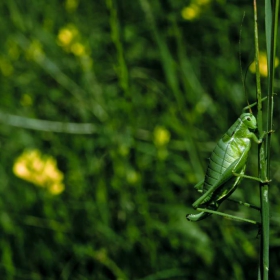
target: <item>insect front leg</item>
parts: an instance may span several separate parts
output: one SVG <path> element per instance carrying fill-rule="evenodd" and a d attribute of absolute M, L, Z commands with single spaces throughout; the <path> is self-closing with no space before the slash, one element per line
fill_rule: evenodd
<path fill-rule="evenodd" d="M 232 174 L 235 176 L 243 178 L 251 179 L 262 183 L 266 183 L 271 182 L 267 180 L 263 180 L 260 178 L 243 174 L 237 173 L 238 170 L 246 164 L 247 158 L 248 153 L 250 149 L 250 146 L 247 146 L 244 150 L 242 154 L 236 163 L 232 170 Z M 247 137 L 251 139 L 256 143 L 258 144 L 262 143 L 262 140 L 265 134 L 266 136 L 267 132 L 265 132 L 262 134 L 260 139 L 253 133 L 252 132 L 248 134 Z"/>
<path fill-rule="evenodd" d="M 252 204 L 250 203 L 245 202 L 235 199 L 231 198 L 227 198 L 228 201 L 236 203 L 240 205 L 246 206 L 246 207 L 254 209 L 260 211 L 260 207 Z"/>

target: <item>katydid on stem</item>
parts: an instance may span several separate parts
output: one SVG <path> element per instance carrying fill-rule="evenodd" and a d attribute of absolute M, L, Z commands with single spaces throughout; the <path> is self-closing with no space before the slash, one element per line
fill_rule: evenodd
<path fill-rule="evenodd" d="M 210 157 L 208 166 L 204 180 L 196 185 L 195 188 L 202 191 L 202 195 L 191 205 L 196 209 L 203 212 L 196 214 L 189 214 L 185 217 L 190 221 L 198 221 L 206 218 L 214 213 L 220 215 L 229 217 L 234 219 L 234 216 L 233 216 L 216 211 L 222 202 L 230 196 L 236 189 L 242 178 L 248 178 L 261 181 L 259 178 L 244 175 L 246 166 L 247 157 L 251 147 L 251 142 L 252 140 L 259 145 L 262 141 L 263 135 L 260 139 L 251 131 L 257 129 L 257 124 L 256 119 L 252 113 L 243 113 L 237 120 L 228 130 L 218 142 L 215 147 Z M 257 223 L 250 220 L 239 218 L 236 219 L 255 223 Z M 248 106 L 246 109 L 250 108 L 252 106 Z"/>

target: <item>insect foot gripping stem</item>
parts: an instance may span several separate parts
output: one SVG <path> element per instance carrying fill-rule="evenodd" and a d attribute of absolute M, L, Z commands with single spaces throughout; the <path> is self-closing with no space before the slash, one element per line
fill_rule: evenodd
<path fill-rule="evenodd" d="M 269 131 L 263 131 L 263 133 L 262 133 L 258 142 L 258 144 L 262 143 L 264 137 L 269 134 L 275 133 L 275 130 L 271 130 Z"/>

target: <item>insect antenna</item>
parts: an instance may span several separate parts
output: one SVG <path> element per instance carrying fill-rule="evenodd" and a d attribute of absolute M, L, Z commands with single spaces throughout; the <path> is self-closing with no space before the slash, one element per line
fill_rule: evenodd
<path fill-rule="evenodd" d="M 246 100 L 248 106 L 246 106 L 243 110 L 243 111 L 248 110 L 249 110 L 250 113 L 253 114 L 251 108 L 252 107 L 256 104 L 251 104 L 251 106 L 248 100 L 248 92 L 246 90 L 245 84 L 243 85 L 244 87 L 245 92 L 244 90 L 244 92 Z M 245 77 L 245 81 L 246 79 L 246 78 L 250 65 L 246 68 Z"/>
<path fill-rule="evenodd" d="M 243 89 L 243 90 L 246 96 L 245 80 L 244 79 L 242 64 L 241 55 L 241 45 L 242 31 L 242 27 L 244 20 L 245 16 L 245 12 L 244 10 L 243 15 L 241 22 L 239 36 L 238 48 L 239 56 L 239 62 L 241 78 Z"/>
<path fill-rule="evenodd" d="M 246 88 L 245 82 L 246 78 L 249 69 L 249 65 L 247 68 L 245 72 L 245 75 L 243 75 L 243 71 L 241 57 L 241 46 L 242 32 L 242 28 L 246 13 L 244 10 L 243 15 L 241 22 L 239 36 L 239 43 L 238 47 L 239 51 L 239 62 L 241 78 L 243 90 L 247 103 L 248 107 L 247 105 L 243 110 L 243 111 L 249 109 L 249 111 L 252 115 L 251 105 L 249 103 L 248 98 L 248 94 Z"/>

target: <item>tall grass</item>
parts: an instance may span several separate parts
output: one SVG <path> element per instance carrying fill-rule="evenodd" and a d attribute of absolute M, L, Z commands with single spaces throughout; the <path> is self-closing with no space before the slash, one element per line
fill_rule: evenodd
<path fill-rule="evenodd" d="M 265 143 L 265 147 L 260 147 L 259 154 L 259 165 L 260 175 L 263 181 L 268 181 L 264 183 L 260 183 L 261 218 L 261 226 L 262 224 L 261 235 L 260 259 L 258 279 L 266 280 L 269 279 L 269 250 L 270 228 L 270 223 L 269 206 L 270 202 L 269 195 L 269 182 L 271 179 L 271 137 L 273 129 L 273 102 L 274 86 L 276 51 L 277 35 L 279 11 L 279 0 L 275 1 L 265 1 L 265 15 L 266 37 L 268 79 L 267 88 L 267 95 L 268 105 L 267 103 L 266 128 L 267 134 Z M 257 88 L 259 131 L 261 135 L 263 133 L 262 114 L 260 78 L 260 73 L 256 70 L 257 84 Z M 254 1 L 255 27 L 256 34 L 255 38 L 256 50 L 256 69 L 258 69 L 258 47 L 257 24 L 257 14 L 256 1 Z"/>
<path fill-rule="evenodd" d="M 246 102 L 239 75 L 239 32 L 243 9 L 248 13 L 242 28 L 244 36 L 241 47 L 241 61 L 244 66 L 252 61 L 253 45 L 251 33 L 253 27 L 251 6 L 243 0 L 239 3 L 216 1 L 118 1 L 114 0 L 100 1 L 53 0 L 49 1 L 34 0 L 27 3 L 13 0 L 0 2 L 0 90 L 1 94 L 0 135 L 1 154 L 0 169 L 0 249 L 0 274 L 3 279 L 150 279 L 255 279 L 254 271 L 258 260 L 257 226 L 238 223 L 218 217 L 212 217 L 198 224 L 186 223 L 185 217 L 198 193 L 192 188 L 203 176 L 209 155 L 215 143 L 240 114 Z M 35 149 L 56 159 L 57 167 L 64 173 L 65 191 L 55 197 L 42 188 L 16 177 L 12 169 L 13 163 L 26 148 Z M 235 194 L 236 199 L 257 204 L 259 199 L 251 180 L 244 180 Z M 279 239 L 278 217 L 274 215 L 271 224 L 271 266 L 276 268 Z M 235 215 L 257 220 L 257 213 L 226 202 L 219 210 Z M 271 157 L 273 181 L 280 182 L 276 172 L 280 169 L 278 159 L 280 152 L 276 133 L 270 141 L 274 152 Z M 253 146 L 247 167 L 248 173 L 254 176 L 256 151 Z M 271 213 L 279 212 L 276 190 L 271 189 Z M 251 102 L 255 80 L 249 72 L 246 83 Z M 208 4 L 195 7 L 199 12 L 193 20 L 186 18 L 185 13 L 201 2 Z M 270 277 L 278 280 L 280 272 L 271 270 Z M 260 35 L 260 46 L 265 41 Z M 275 107 L 275 118 L 280 115 Z M 59 132 L 75 132 L 71 134 L 54 133 Z M 263 9 L 259 9 L 261 19 Z"/>

